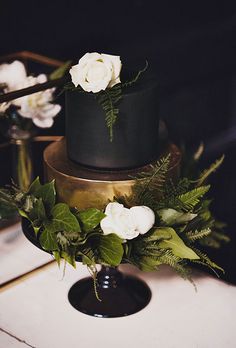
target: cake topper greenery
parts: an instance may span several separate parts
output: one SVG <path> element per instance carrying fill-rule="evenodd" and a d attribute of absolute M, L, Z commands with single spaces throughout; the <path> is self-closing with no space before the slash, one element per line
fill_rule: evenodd
<path fill-rule="evenodd" d="M 96 264 L 114 267 L 118 266 L 123 262 L 133 264 L 143 271 L 149 271 L 158 270 L 160 265 L 166 264 L 172 267 L 183 277 L 191 280 L 190 272 L 188 266 L 192 263 L 205 265 L 217 273 L 224 270 L 215 263 L 202 251 L 202 247 L 208 245 L 219 248 L 221 241 L 227 241 L 228 237 L 222 232 L 223 224 L 216 220 L 211 213 L 210 206 L 211 201 L 207 196 L 210 186 L 206 182 L 210 174 L 214 172 L 223 161 L 223 156 L 196 178 L 183 177 L 174 181 L 169 178 L 170 163 L 171 157 L 167 155 L 151 166 L 149 172 L 141 173 L 136 177 L 131 196 L 114 197 L 113 201 L 108 203 L 104 211 L 92 207 L 81 212 L 75 207 L 70 207 L 65 203 L 58 202 L 54 181 L 42 185 L 37 177 L 26 192 L 20 190 L 15 186 L 0 190 L 0 203 L 2 207 L 18 211 L 21 216 L 29 220 L 33 228 L 38 241 L 43 249 L 53 254 L 60 266 L 61 258 L 76 268 L 76 260 L 81 260 L 91 271 L 96 279 Z"/>
<path fill-rule="evenodd" d="M 121 81 L 120 78 L 122 64 L 119 56 L 104 54 L 94 53 L 86 53 L 79 61 L 77 65 L 72 66 L 70 73 L 72 81 L 66 84 L 64 88 L 66 90 L 70 90 L 82 92 L 93 93 L 98 102 L 104 110 L 105 116 L 105 120 L 109 133 L 111 143 L 113 139 L 113 127 L 117 119 L 119 112 L 118 104 L 122 96 L 122 92 L 123 88 L 128 87 L 137 82 L 141 74 L 149 67 L 147 61 L 144 68 L 138 72 L 130 81 Z"/>

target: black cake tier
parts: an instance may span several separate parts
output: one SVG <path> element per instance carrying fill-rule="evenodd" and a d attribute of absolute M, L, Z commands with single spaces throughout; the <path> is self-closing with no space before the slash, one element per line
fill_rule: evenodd
<path fill-rule="evenodd" d="M 159 124 L 158 109 L 159 105 L 158 86 L 156 81 L 147 77 L 143 77 L 136 84 L 122 89 L 122 99 L 118 102 L 119 114 L 117 120 L 114 126 L 114 134 L 113 141 L 110 142 L 108 129 L 105 123 L 105 114 L 101 106 L 95 98 L 93 93 L 83 93 L 76 91 L 67 91 L 66 96 L 66 133 L 68 156 L 70 159 L 83 166 L 101 169 L 129 169 L 143 166 L 155 160 L 158 156 L 158 128 Z"/>

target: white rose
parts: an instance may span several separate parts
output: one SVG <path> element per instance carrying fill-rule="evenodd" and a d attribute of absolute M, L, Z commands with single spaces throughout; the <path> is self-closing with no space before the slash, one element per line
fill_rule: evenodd
<path fill-rule="evenodd" d="M 0 65 L 0 84 L 6 84 L 7 86 L 6 91 L 9 91 L 16 90 L 15 86 L 23 81 L 27 76 L 26 70 L 24 64 L 21 62 L 17 60 L 9 64 L 5 63 L 5 64 Z"/>
<path fill-rule="evenodd" d="M 120 82 L 121 61 L 119 56 L 95 53 L 93 53 L 87 53 L 80 59 L 78 64 L 73 66 L 70 70 L 70 74 L 72 79 L 73 84 L 77 87 L 79 85 L 86 91 L 96 93 L 107 88 L 107 87 L 111 87 Z"/>
<path fill-rule="evenodd" d="M 134 220 L 135 218 L 136 227 L 138 230 L 140 234 L 144 234 L 151 229 L 155 222 L 155 215 L 154 213 L 149 207 L 145 206 L 135 206 L 131 208 L 130 207 L 130 211 L 133 216 Z"/>
<path fill-rule="evenodd" d="M 10 103 L 4 102 L 5 103 L 1 103 L 0 106 L 0 114 L 3 113 L 5 113 L 8 108 L 10 105 Z"/>
<path fill-rule="evenodd" d="M 61 111 L 61 106 L 57 104 L 52 104 L 54 88 L 28 95 L 14 100 L 13 104 L 19 107 L 18 112 L 22 117 L 28 118 L 32 119 L 33 123 L 37 126 L 43 128 L 50 128 L 53 124 L 53 118 Z M 23 81 L 17 85 L 17 89 L 20 89 L 29 87 L 39 83 L 43 83 L 47 81 L 46 75 L 42 74 L 37 77 L 29 76 Z"/>
<path fill-rule="evenodd" d="M 117 235 L 123 239 L 132 239 L 136 237 L 140 234 L 144 234 L 150 230 L 154 224 L 155 220 L 155 216 L 153 211 L 149 208 L 145 206 L 136 206 L 129 209 L 124 207 L 123 205 L 115 202 L 108 204 L 105 210 L 106 217 L 102 220 L 100 224 L 103 231 L 105 235 L 112 233 Z"/>

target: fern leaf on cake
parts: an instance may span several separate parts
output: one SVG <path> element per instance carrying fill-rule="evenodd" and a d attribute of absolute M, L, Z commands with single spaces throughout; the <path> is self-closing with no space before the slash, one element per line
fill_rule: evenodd
<path fill-rule="evenodd" d="M 113 127 L 117 119 L 119 113 L 119 109 L 116 106 L 119 101 L 122 97 L 121 84 L 117 84 L 113 87 L 100 92 L 96 95 L 96 97 L 99 103 L 102 107 L 105 113 L 105 118 L 106 124 L 109 130 L 110 141 L 112 142 L 113 140 Z"/>
<path fill-rule="evenodd" d="M 122 88 L 125 87 L 129 87 L 138 81 L 138 80 L 142 74 L 143 73 L 147 70 L 148 66 L 148 61 L 146 61 L 145 66 L 144 68 L 140 70 L 132 80 L 122 83 Z"/>

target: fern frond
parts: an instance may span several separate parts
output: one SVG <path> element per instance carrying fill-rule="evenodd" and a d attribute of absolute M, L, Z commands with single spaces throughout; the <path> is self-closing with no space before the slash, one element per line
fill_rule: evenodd
<path fill-rule="evenodd" d="M 182 179 L 181 178 L 177 184 L 173 183 L 172 179 L 169 180 L 164 187 L 163 198 L 158 201 L 156 206 L 156 210 L 162 209 L 167 207 L 170 208 L 176 209 L 177 206 L 181 211 L 180 205 L 182 207 L 183 205 L 178 198 L 178 196 L 188 191 L 191 183 L 189 179 L 185 178 Z"/>
<path fill-rule="evenodd" d="M 192 250 L 194 250 L 200 258 L 203 263 L 209 267 L 213 269 L 217 269 L 224 273 L 224 270 L 222 268 L 212 261 L 210 259 L 208 256 L 196 248 L 192 246 L 191 245 Z M 199 264 L 199 261 L 198 262 Z"/>
<path fill-rule="evenodd" d="M 219 279 L 220 277 L 218 273 L 213 267 L 206 263 L 202 261 L 196 260 L 191 260 L 192 263 L 199 264 L 210 269 Z"/>
<path fill-rule="evenodd" d="M 214 231 L 212 231 L 212 236 L 214 236 L 214 238 L 220 241 L 226 242 L 226 243 L 230 241 L 230 240 L 229 236 L 222 232 Z"/>
<path fill-rule="evenodd" d="M 117 119 L 119 113 L 119 109 L 116 106 L 119 100 L 121 99 L 122 95 L 121 84 L 117 84 L 113 87 L 107 89 L 98 93 L 97 92 L 96 98 L 103 109 L 105 113 L 105 118 L 106 124 L 109 130 L 110 141 L 112 142 L 113 140 L 113 127 Z"/>
<path fill-rule="evenodd" d="M 198 187 L 179 196 L 178 197 L 179 202 L 182 203 L 182 208 L 186 211 L 192 210 L 199 202 L 200 201 L 200 197 L 201 199 L 209 189 L 211 187 L 208 185 L 206 186 L 202 186 Z"/>
<path fill-rule="evenodd" d="M 140 192 L 140 198 L 144 195 L 147 190 L 153 191 L 157 191 L 161 190 L 164 184 L 166 179 L 166 175 L 168 171 L 170 160 L 170 154 L 166 155 L 168 156 L 162 158 L 153 165 L 150 165 L 150 170 L 146 172 L 142 172 L 137 175 L 134 179 L 136 180 L 136 189 L 139 185 L 141 189 Z"/>
<path fill-rule="evenodd" d="M 140 77 L 142 73 L 143 73 L 147 70 L 148 66 L 148 62 L 146 60 L 145 67 L 143 69 L 138 72 L 134 78 L 130 81 L 125 82 L 121 84 L 122 88 L 124 87 L 128 87 L 132 85 L 137 82 L 137 81 Z"/>
<path fill-rule="evenodd" d="M 187 237 L 189 241 L 193 242 L 197 240 L 201 239 L 207 236 L 211 233 L 211 229 L 209 228 L 201 230 L 190 231 L 186 233 L 186 237 Z"/>
<path fill-rule="evenodd" d="M 178 196 L 187 192 L 189 189 L 191 183 L 189 179 L 187 178 L 183 178 L 179 180 L 177 184 L 174 184 L 172 179 L 169 180 L 165 188 L 165 196 L 169 197 Z"/>
<path fill-rule="evenodd" d="M 220 158 L 213 163 L 209 168 L 205 170 L 201 173 L 199 178 L 197 182 L 197 187 L 201 186 L 211 174 L 217 170 L 223 162 L 225 157 L 223 154 Z"/>
<path fill-rule="evenodd" d="M 170 250 L 166 250 L 166 253 L 162 256 L 159 259 L 161 263 L 166 264 L 172 267 L 178 275 L 180 275 L 183 279 L 188 280 L 192 283 L 196 291 L 196 286 L 192 278 L 191 277 L 191 270 L 188 268 L 186 268 L 186 263 L 180 258 L 174 255 L 173 254 Z"/>

